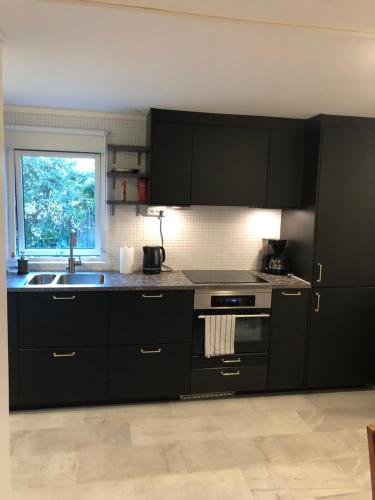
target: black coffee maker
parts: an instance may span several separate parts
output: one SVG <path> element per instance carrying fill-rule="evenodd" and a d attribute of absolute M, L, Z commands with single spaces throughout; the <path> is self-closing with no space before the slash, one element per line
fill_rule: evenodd
<path fill-rule="evenodd" d="M 166 257 L 164 248 L 161 246 L 144 246 L 143 249 L 144 254 L 143 259 L 143 274 L 159 274 Z"/>
<path fill-rule="evenodd" d="M 290 265 L 288 257 L 285 249 L 286 249 L 287 240 L 269 239 L 262 239 L 262 271 L 270 274 L 283 275 L 290 273 Z"/>

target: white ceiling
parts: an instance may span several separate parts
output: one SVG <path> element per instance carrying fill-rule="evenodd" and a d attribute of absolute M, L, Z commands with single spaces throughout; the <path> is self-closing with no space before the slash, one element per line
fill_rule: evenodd
<path fill-rule="evenodd" d="M 375 3 L 371 0 L 207 0 L 85 0 L 0 0 L 0 29 L 5 36 L 4 59 L 4 87 L 6 103 L 10 104 L 105 111 L 145 110 L 151 107 L 232 113 L 304 117 L 324 113 L 375 116 Z M 129 7 L 114 6 L 117 2 Z M 141 9 L 128 8 L 137 4 Z"/>

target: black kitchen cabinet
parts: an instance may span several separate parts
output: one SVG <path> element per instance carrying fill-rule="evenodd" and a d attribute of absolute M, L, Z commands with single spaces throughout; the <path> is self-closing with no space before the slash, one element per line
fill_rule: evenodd
<path fill-rule="evenodd" d="M 150 290 L 137 292 L 120 292 L 112 293 L 110 297 L 110 345 L 137 345 L 141 344 L 192 342 L 193 291 L 179 291 Z"/>
<path fill-rule="evenodd" d="M 102 292 L 73 292 L 32 292 L 19 294 L 19 333 L 18 344 L 19 348 L 58 347 L 106 345 L 107 341 L 108 308 L 107 295 Z"/>
<path fill-rule="evenodd" d="M 16 405 L 17 401 L 18 373 L 17 366 L 17 353 L 18 331 L 18 294 L 8 293 L 7 296 L 8 330 L 8 352 L 9 374 L 9 399 L 12 405 Z"/>
<path fill-rule="evenodd" d="M 239 392 L 265 390 L 267 386 L 267 365 L 259 365 L 257 366 L 241 366 L 230 368 L 225 367 L 217 368 L 193 369 L 191 376 L 191 390 L 192 394 L 229 391 L 232 392 Z"/>
<path fill-rule="evenodd" d="M 178 344 L 152 344 L 122 347 L 111 347 L 109 353 L 109 397 L 114 400 L 134 400 L 168 398 L 175 398 L 182 394 L 188 394 L 190 390 L 191 344 L 186 343 Z"/>
<path fill-rule="evenodd" d="M 148 141 L 150 148 L 148 159 L 149 189 L 149 203 L 161 205 L 195 205 L 250 206 L 278 208 L 299 207 L 301 203 L 303 169 L 304 171 L 305 120 L 239 115 L 217 114 L 151 109 L 148 118 Z"/>
<path fill-rule="evenodd" d="M 18 349 L 18 394 L 17 403 L 22 406 L 43 405 L 57 405 L 68 403 L 98 402 L 107 399 L 107 382 L 106 378 L 107 366 L 107 347 L 81 348 L 73 347 L 68 349 Z"/>
<path fill-rule="evenodd" d="M 221 126 L 209 126 L 203 125 L 194 127 L 193 143 L 192 188 L 191 203 L 196 205 L 265 206 L 269 134 L 267 130 L 259 129 Z"/>
<path fill-rule="evenodd" d="M 314 281 L 319 287 L 356 286 L 368 286 L 375 285 L 375 266 L 371 265 L 374 256 L 375 240 L 375 129 L 334 128 L 328 127 L 323 129 L 322 144 L 315 254 Z"/>
<path fill-rule="evenodd" d="M 371 119 L 322 115 L 309 120 L 307 128 L 306 157 L 302 208 L 297 210 L 284 210 L 282 216 L 281 237 L 289 240 L 288 249 L 293 267 L 293 272 L 318 287 L 330 287 L 371 286 L 375 285 L 375 268 L 371 264 L 375 246 L 375 120 Z"/>
<path fill-rule="evenodd" d="M 303 387 L 304 381 L 304 373 L 306 353 L 308 308 L 310 290 L 284 289 L 286 290 L 274 290 L 272 296 L 272 308 L 270 342 L 268 377 L 268 389 L 273 390 L 278 390 L 299 389 Z"/>
<path fill-rule="evenodd" d="M 307 384 L 309 388 L 342 387 L 357 386 L 374 383 L 375 321 L 374 309 L 375 299 L 375 288 L 370 287 L 366 288 L 323 288 L 315 290 L 312 295 L 311 308 L 311 318 L 307 372 Z"/>
<path fill-rule="evenodd" d="M 151 130 L 151 152 L 149 168 L 149 203 L 156 205 L 191 205 L 191 179 L 192 157 L 192 125 L 183 123 L 166 123 L 154 121 L 150 124 Z"/>
<path fill-rule="evenodd" d="M 305 128 L 286 128 L 284 129 L 270 129 L 270 136 L 266 204 L 266 208 L 277 208 L 300 207 L 302 202 L 302 191 L 304 167 L 305 147 L 306 135 Z"/>

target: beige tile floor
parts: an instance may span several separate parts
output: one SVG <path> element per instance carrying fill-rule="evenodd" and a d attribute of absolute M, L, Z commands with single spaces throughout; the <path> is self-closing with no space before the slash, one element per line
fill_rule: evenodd
<path fill-rule="evenodd" d="M 18 412 L 11 414 L 12 476 L 15 500 L 244 500 L 291 500 L 334 499 L 371 500 L 370 479 L 365 425 L 375 422 L 375 390 L 315 394 L 245 397 L 221 400 L 127 405 L 70 409 Z"/>

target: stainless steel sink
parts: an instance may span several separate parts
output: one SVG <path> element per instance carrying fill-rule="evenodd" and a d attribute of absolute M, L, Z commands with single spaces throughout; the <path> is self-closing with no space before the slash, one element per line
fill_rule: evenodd
<path fill-rule="evenodd" d="M 75 285 L 99 285 L 104 284 L 105 278 L 104 274 L 94 273 L 73 273 L 69 274 L 64 274 L 60 275 L 56 283 L 58 285 L 72 286 Z"/>
<path fill-rule="evenodd" d="M 48 285 L 52 283 L 56 276 L 55 274 L 37 274 L 32 277 L 27 283 L 29 285 Z"/>

